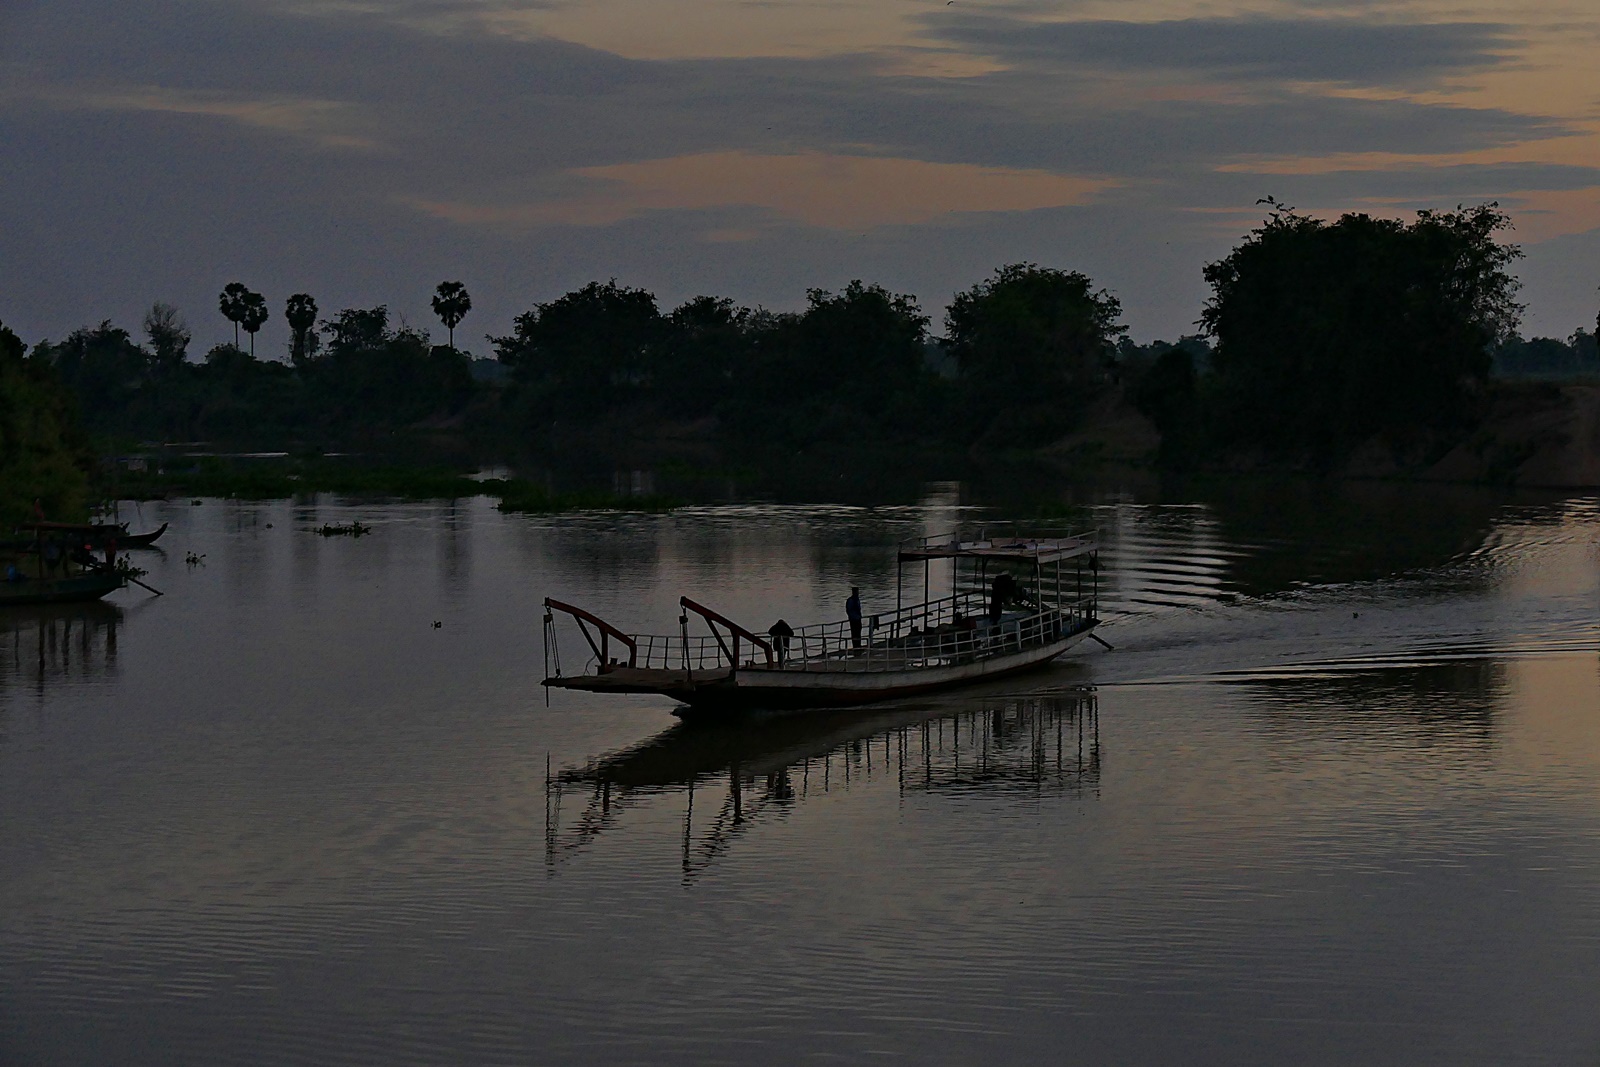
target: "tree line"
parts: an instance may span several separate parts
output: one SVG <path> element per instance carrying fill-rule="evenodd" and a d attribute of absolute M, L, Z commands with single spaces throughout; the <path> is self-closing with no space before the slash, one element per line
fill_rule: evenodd
<path fill-rule="evenodd" d="M 392 322 L 387 306 L 344 309 L 324 319 L 310 294 L 294 293 L 283 306 L 291 334 L 288 362 L 256 359 L 252 344 L 269 311 L 265 299 L 236 282 L 223 289 L 218 308 L 250 341 L 214 346 L 200 362 L 188 359 L 189 330 L 176 310 L 158 303 L 145 318 L 143 344 L 109 321 L 36 346 L 26 361 L 66 386 L 92 434 L 122 438 L 325 445 L 430 426 L 464 428 L 512 453 L 651 428 L 685 425 L 725 442 L 801 450 L 828 443 L 938 446 L 992 452 L 1034 449 L 1071 433 L 1092 406 L 1117 390 L 1162 432 L 1161 463 L 1181 467 L 1239 450 L 1325 468 L 1374 437 L 1399 446 L 1464 431 L 1482 411 L 1491 374 L 1551 345 L 1518 337 L 1518 282 L 1508 270 L 1521 250 L 1498 239 L 1511 221 L 1496 205 L 1421 212 L 1410 222 L 1351 212 L 1328 222 L 1269 199 L 1267 218 L 1224 258 L 1203 268 L 1210 292 L 1192 337 L 1140 346 L 1129 340 L 1118 299 L 1081 272 L 1023 263 L 1007 265 L 954 296 L 943 317 L 941 337 L 915 297 L 856 280 L 838 291 L 809 289 L 803 309 L 782 313 L 707 294 L 665 310 L 649 291 L 599 280 L 523 312 L 505 335 L 488 337 L 502 381 L 475 381 L 473 361 L 454 346 L 454 333 L 472 307 L 461 282 L 441 283 L 432 303 L 449 340 L 437 346 L 423 330 Z M 1593 353 L 1593 335 L 1578 331 L 1565 350 Z"/>
<path fill-rule="evenodd" d="M 157 302 L 143 318 L 144 344 L 110 321 L 75 331 L 59 343 L 44 341 L 34 347 L 30 360 L 49 367 L 75 398 L 87 427 L 98 437 L 119 440 L 204 440 L 278 444 L 337 444 L 362 435 L 390 433 L 460 411 L 476 395 L 468 359 L 451 345 L 433 345 L 427 332 L 392 322 L 388 306 L 345 309 L 319 322 L 316 300 L 303 292 L 288 297 L 283 311 L 292 335 L 288 362 L 255 358 L 254 337 L 269 317 L 265 298 L 237 282 L 225 286 L 218 301 L 221 314 L 249 339 L 249 350 L 236 343 L 215 345 L 198 362 L 189 359 L 190 328 L 176 308 Z M 470 308 L 470 299 L 460 282 L 441 283 L 433 304 L 451 334 Z"/>

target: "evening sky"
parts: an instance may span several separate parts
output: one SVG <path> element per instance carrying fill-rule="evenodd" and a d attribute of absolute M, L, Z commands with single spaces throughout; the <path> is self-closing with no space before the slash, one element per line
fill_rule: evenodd
<path fill-rule="evenodd" d="M 668 306 L 703 291 L 784 310 L 857 277 L 918 295 L 937 326 L 950 297 L 1002 263 L 1023 260 L 1085 271 L 1120 297 L 1137 340 L 1191 333 L 1206 291 L 1199 273 L 1261 219 L 1266 194 L 1319 214 L 1354 209 L 1394 215 L 1496 199 L 1515 217 L 1530 335 L 1594 327 L 1600 269 L 1600 28 L 1591 0 L 1403 0 L 1381 4 L 1314 0 L 316 0 L 0 0 L 0 317 L 31 342 L 109 317 L 132 329 L 152 300 L 175 302 L 194 324 L 198 348 L 232 335 L 215 308 L 221 285 L 237 279 L 266 294 L 274 311 L 261 351 L 276 354 L 286 340 L 283 298 L 307 290 L 329 311 L 384 302 L 416 325 L 433 325 L 427 298 L 440 279 L 464 280 L 477 306 L 456 337 L 481 354 L 516 313 L 597 277 L 647 287 Z"/>

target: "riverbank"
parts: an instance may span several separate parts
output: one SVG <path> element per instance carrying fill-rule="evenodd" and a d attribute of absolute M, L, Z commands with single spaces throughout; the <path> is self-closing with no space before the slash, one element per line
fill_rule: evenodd
<path fill-rule="evenodd" d="M 1517 383 L 1497 385 L 1491 395 L 1488 413 L 1473 432 L 1432 462 L 1407 462 L 1407 457 L 1372 448 L 1350 460 L 1345 473 L 1353 477 L 1398 477 L 1434 481 L 1484 483 L 1530 488 L 1576 489 L 1600 487 L 1600 384 Z"/>
<path fill-rule="evenodd" d="M 1324 475 L 1337 478 L 1443 482 L 1537 489 L 1579 489 L 1600 487 L 1600 385 L 1587 383 L 1497 382 L 1491 387 L 1484 415 L 1472 430 L 1453 438 L 1428 438 L 1399 449 L 1377 439 L 1356 450 L 1344 463 Z M 1117 390 L 1092 406 L 1080 429 L 1039 451 L 1039 457 L 1063 471 L 1148 473 L 1156 471 L 1162 438 L 1156 427 Z M 1193 468 L 1202 473 L 1237 475 L 1306 472 L 1305 465 L 1261 455 L 1236 454 L 1199 460 Z"/>
<path fill-rule="evenodd" d="M 416 463 L 408 456 L 385 460 L 326 457 L 210 457 L 184 460 L 182 468 L 133 470 L 107 460 L 97 487 L 102 498 L 149 499 L 215 496 L 259 500 L 325 493 L 403 500 L 492 497 L 503 511 L 543 513 L 590 510 L 660 512 L 691 502 L 757 497 L 793 500 L 840 498 L 868 504 L 913 499 L 928 482 L 952 477 L 1004 482 L 1105 483 L 1158 486 L 1178 473 L 1161 465 L 1162 435 L 1120 390 L 1112 390 L 1091 406 L 1078 429 L 1044 448 L 1003 455 L 917 446 L 823 441 L 805 449 L 735 448 L 720 441 L 714 424 L 674 427 L 670 434 L 636 426 L 609 443 L 518 462 L 519 474 L 496 477 L 472 472 L 461 462 Z M 1318 472 L 1318 478 L 1439 482 L 1533 489 L 1600 488 L 1600 384 L 1500 383 L 1493 387 L 1483 419 L 1458 438 L 1417 441 L 1404 451 L 1372 441 L 1333 471 Z M 1309 468 L 1272 457 L 1237 454 L 1194 462 L 1181 472 L 1184 478 L 1309 476 Z"/>

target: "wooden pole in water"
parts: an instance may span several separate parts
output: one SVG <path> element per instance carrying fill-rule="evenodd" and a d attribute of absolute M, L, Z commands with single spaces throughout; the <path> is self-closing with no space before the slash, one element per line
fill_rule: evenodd
<path fill-rule="evenodd" d="M 694 789 L 694 780 L 691 776 L 688 787 L 688 794 L 684 826 L 682 867 L 685 873 L 689 872 L 691 864 L 690 859 Z"/>
<path fill-rule="evenodd" d="M 136 578 L 128 575 L 122 576 L 128 581 L 145 589 L 157 597 L 165 594 L 163 592 L 150 586 Z"/>

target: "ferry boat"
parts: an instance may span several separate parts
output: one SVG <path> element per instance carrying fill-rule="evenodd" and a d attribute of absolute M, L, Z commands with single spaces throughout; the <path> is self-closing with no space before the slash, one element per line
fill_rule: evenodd
<path fill-rule="evenodd" d="M 678 634 L 629 634 L 580 607 L 546 598 L 544 622 L 547 687 L 594 692 L 660 694 L 681 701 L 681 717 L 754 709 L 790 709 L 867 704 L 954 687 L 1040 668 L 1094 634 L 1098 622 L 1098 548 L 1094 533 L 1053 536 L 981 536 L 967 541 L 952 533 L 902 542 L 897 553 L 897 603 L 894 611 L 792 628 L 780 620 L 762 635 L 687 597 L 681 597 Z M 574 622 L 592 654 L 576 674 L 563 671 L 556 618 Z M 906 604 L 905 568 L 922 563 L 922 599 Z M 951 594 L 930 597 L 934 563 L 949 562 Z"/>

